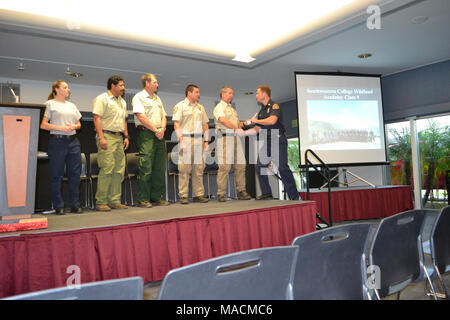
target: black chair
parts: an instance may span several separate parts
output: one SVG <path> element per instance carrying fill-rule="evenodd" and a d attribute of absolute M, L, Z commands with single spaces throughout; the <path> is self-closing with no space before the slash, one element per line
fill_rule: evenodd
<path fill-rule="evenodd" d="M 167 169 L 168 175 L 168 180 L 170 180 L 174 179 L 173 180 L 173 201 L 171 202 L 177 202 L 178 195 L 177 188 L 178 184 L 177 183 L 177 177 L 179 174 L 178 167 L 177 162 L 178 164 L 178 152 L 173 151 L 168 153 Z M 169 190 L 169 181 L 168 182 L 167 191 L 167 195 L 169 200 L 170 198 L 170 194 L 172 194 L 171 190 Z"/>
<path fill-rule="evenodd" d="M 90 196 L 91 202 L 91 208 L 93 209 L 95 208 L 94 203 L 94 197 L 93 180 L 98 179 L 98 176 L 100 169 L 98 165 L 97 157 L 97 153 L 90 153 L 89 156 L 89 163 L 88 172 L 90 187 L 90 192 L 91 198 Z"/>
<path fill-rule="evenodd" d="M 88 174 L 88 165 L 85 153 L 81 153 L 82 165 L 80 180 L 84 185 L 85 197 L 85 208 L 88 208 L 92 206 L 89 189 L 90 183 L 90 178 Z"/>
<path fill-rule="evenodd" d="M 293 298 L 304 300 L 315 299 L 313 300 L 331 299 L 336 300 L 343 299 L 356 300 L 371 299 L 370 291 L 367 285 L 366 255 L 372 226 L 368 223 L 358 223 L 328 228 L 295 238 L 292 244 L 299 247 L 299 251 L 294 271 L 293 290 Z"/>
<path fill-rule="evenodd" d="M 132 185 L 132 178 L 137 179 L 139 171 L 139 153 L 127 153 L 126 156 L 126 162 L 125 179 L 128 183 L 128 188 L 126 188 L 126 190 L 128 189 L 130 195 L 131 205 L 134 206 L 134 195 Z M 125 194 L 126 198 L 128 197 Z"/>
<path fill-rule="evenodd" d="M 379 284 L 374 290 L 375 294 L 378 299 L 392 294 L 397 293 L 399 299 L 401 291 L 411 283 L 422 281 L 426 277 L 430 284 L 429 275 L 424 264 L 424 259 L 422 245 L 422 238 L 421 234 L 426 210 L 411 210 L 382 219 L 377 229 L 369 251 L 369 265 L 379 268 L 380 275 Z"/>
<path fill-rule="evenodd" d="M 216 197 L 217 193 L 217 181 L 218 165 L 216 153 L 214 148 L 209 155 L 208 153 L 207 156 L 205 160 L 205 166 L 204 173 L 206 174 L 207 180 L 207 194 L 209 199 L 214 198 Z M 217 177 L 211 181 L 211 177 L 215 177 L 213 176 Z"/>
<path fill-rule="evenodd" d="M 286 246 L 284 247 L 274 247 L 250 250 L 231 254 L 190 265 L 169 271 L 163 281 L 159 294 L 158 299 L 163 300 L 209 300 L 213 299 L 222 300 L 277 300 L 292 299 L 292 266 L 296 258 L 298 246 Z"/>
<path fill-rule="evenodd" d="M 432 228 L 430 239 L 430 249 L 433 266 L 428 270 L 430 273 L 431 279 L 437 278 L 443 292 L 441 294 L 434 292 L 432 294 L 435 298 L 439 297 L 440 298 L 448 299 L 448 292 L 441 275 L 450 271 L 450 205 L 441 210 Z"/>
<path fill-rule="evenodd" d="M 140 277 L 129 277 L 131 278 L 126 278 L 110 280 L 81 284 L 79 288 L 66 286 L 57 288 L 39 291 L 5 298 L 4 300 L 143 300 L 143 279 Z"/>

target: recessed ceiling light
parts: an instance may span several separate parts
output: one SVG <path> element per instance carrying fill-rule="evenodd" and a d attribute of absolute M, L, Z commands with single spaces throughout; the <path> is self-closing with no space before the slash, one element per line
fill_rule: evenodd
<path fill-rule="evenodd" d="M 255 60 L 250 54 L 246 53 L 237 53 L 233 59 L 231 60 L 235 61 L 247 63 L 249 63 Z"/>
<path fill-rule="evenodd" d="M 362 53 L 364 54 L 360 54 L 359 53 L 358 58 L 362 59 L 366 59 L 372 57 L 372 54 L 370 53 Z"/>
<path fill-rule="evenodd" d="M 422 24 L 426 22 L 429 18 L 425 16 L 418 16 L 414 18 L 413 17 L 412 22 L 415 24 Z"/>

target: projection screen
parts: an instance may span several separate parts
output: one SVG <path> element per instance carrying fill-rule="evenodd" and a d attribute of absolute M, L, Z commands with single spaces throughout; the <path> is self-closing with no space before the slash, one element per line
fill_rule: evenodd
<path fill-rule="evenodd" d="M 386 164 L 387 159 L 386 153 L 380 76 L 376 75 L 307 73 L 295 72 L 300 153 L 301 165 L 305 164 L 305 151 L 310 148 L 328 165 L 336 166 L 355 165 L 365 165 Z"/>

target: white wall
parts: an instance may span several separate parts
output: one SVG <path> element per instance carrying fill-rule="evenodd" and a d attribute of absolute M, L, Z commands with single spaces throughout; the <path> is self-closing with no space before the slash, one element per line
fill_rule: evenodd
<path fill-rule="evenodd" d="M 52 82 L 19 79 L 3 78 L 0 77 L 0 82 L 6 83 L 7 81 L 20 84 L 20 102 L 25 103 L 42 103 L 46 101 L 48 96 L 51 91 Z M 71 96 L 70 101 L 77 105 L 79 111 L 92 111 L 92 102 L 95 97 L 106 90 L 106 86 L 98 86 L 75 84 L 68 83 L 71 90 Z M 243 98 L 237 98 L 235 101 L 239 117 L 242 121 L 251 117 L 260 110 L 256 103 L 254 96 Z M 179 93 L 171 93 L 160 91 L 158 94 L 164 103 L 165 109 L 168 115 L 172 115 L 175 104 L 184 99 L 184 89 Z M 204 106 L 209 118 L 213 118 L 213 110 L 215 106 L 215 102 L 220 99 L 216 97 L 201 96 L 200 103 Z M 137 92 L 141 89 L 126 88 L 126 92 Z"/>

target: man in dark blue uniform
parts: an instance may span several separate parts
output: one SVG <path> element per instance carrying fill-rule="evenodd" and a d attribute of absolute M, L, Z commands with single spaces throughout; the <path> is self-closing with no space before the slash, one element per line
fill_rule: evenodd
<path fill-rule="evenodd" d="M 291 200 L 300 200 L 299 195 L 292 172 L 289 167 L 288 163 L 287 144 L 287 139 L 285 135 L 285 129 L 282 123 L 282 113 L 279 105 L 270 99 L 271 89 L 266 86 L 261 86 L 257 88 L 256 97 L 257 102 L 261 105 L 261 109 L 258 114 L 249 120 L 253 124 L 255 124 L 255 129 L 258 133 L 259 141 L 263 143 L 263 148 L 266 148 L 266 161 L 262 162 L 261 155 L 259 155 L 256 167 L 262 193 L 257 199 L 272 199 L 272 192 L 269 183 L 268 176 L 263 172 L 263 168 L 267 168 L 271 160 L 278 168 L 285 190 Z M 273 151 L 271 147 L 273 141 L 275 146 L 279 146 Z M 266 130 L 266 135 L 260 130 Z M 278 139 L 278 143 L 275 142 L 274 139 Z"/>

